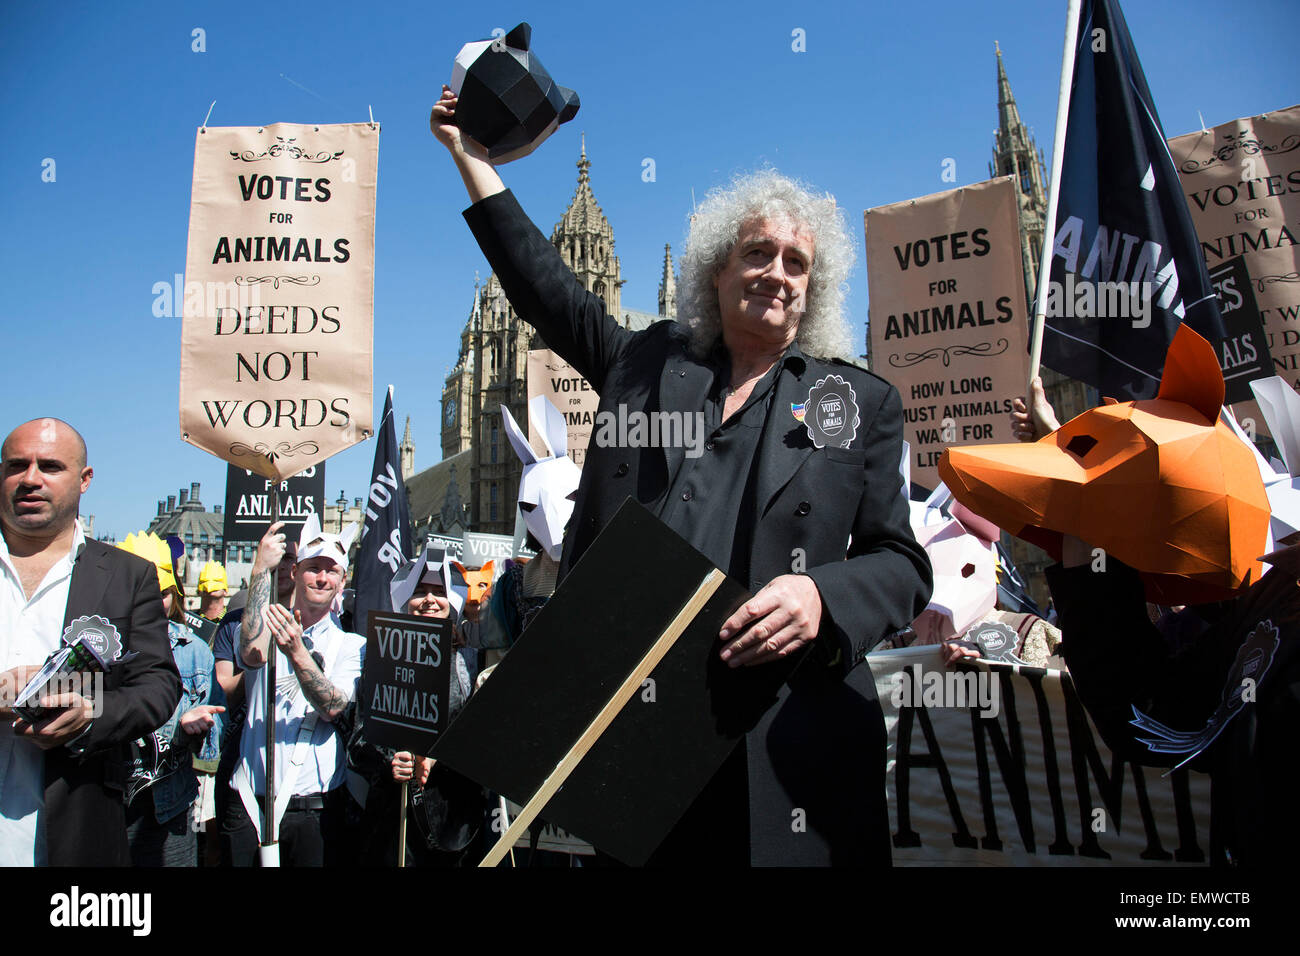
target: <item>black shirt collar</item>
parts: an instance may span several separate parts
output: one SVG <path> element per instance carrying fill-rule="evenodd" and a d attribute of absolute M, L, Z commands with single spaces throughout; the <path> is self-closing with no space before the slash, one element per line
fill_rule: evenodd
<path fill-rule="evenodd" d="M 802 375 L 807 366 L 807 359 L 796 339 L 785 350 L 779 363 L 797 375 Z M 713 366 L 716 371 L 727 373 L 722 378 L 729 378 L 731 364 L 730 355 L 720 335 L 707 357 L 709 364 Z"/>

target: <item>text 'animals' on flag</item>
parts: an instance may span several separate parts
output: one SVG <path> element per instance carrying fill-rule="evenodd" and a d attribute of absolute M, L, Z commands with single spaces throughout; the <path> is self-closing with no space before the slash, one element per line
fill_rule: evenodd
<path fill-rule="evenodd" d="M 182 438 L 229 462 L 268 478 L 291 476 L 366 438 L 371 432 L 374 221 L 379 127 L 366 123 L 326 126 L 275 124 L 264 127 L 201 128 L 197 133 L 186 276 L 186 289 L 200 290 L 185 299 L 180 378 L 180 422 Z"/>

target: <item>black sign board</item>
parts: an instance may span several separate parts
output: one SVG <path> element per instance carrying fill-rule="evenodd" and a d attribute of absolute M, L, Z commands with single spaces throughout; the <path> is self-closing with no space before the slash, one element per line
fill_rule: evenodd
<path fill-rule="evenodd" d="M 1225 402 L 1229 404 L 1254 399 L 1249 384 L 1251 380 L 1271 376 L 1274 371 L 1261 316 L 1255 300 L 1253 287 L 1243 255 L 1225 261 L 1210 271 L 1210 280 L 1218 298 L 1226 335 L 1223 340 L 1214 343 L 1225 379 Z"/>
<path fill-rule="evenodd" d="M 201 639 L 206 643 L 211 646 L 219 622 L 210 620 L 190 611 L 184 611 L 185 624 Z"/>
<path fill-rule="evenodd" d="M 259 542 L 269 527 L 272 507 L 270 489 L 279 484 L 280 517 L 285 523 L 286 540 L 295 541 L 309 513 L 320 512 L 325 504 L 325 469 L 323 461 L 280 483 L 228 464 L 224 513 L 223 539 L 228 544 L 239 542 Z"/>
<path fill-rule="evenodd" d="M 450 682 L 454 677 L 452 629 L 448 620 L 371 610 L 368 617 L 366 654 L 359 701 L 367 742 L 377 745 L 426 755 L 447 725 L 450 702 Z"/>
<path fill-rule="evenodd" d="M 713 565 L 643 507 L 628 499 L 435 747 L 433 757 L 524 807 L 706 578 Z M 648 859 L 741 739 L 771 705 L 800 656 L 762 667 L 729 669 L 719 658 L 721 624 L 750 596 L 740 584 L 726 578 L 655 669 L 641 691 L 630 700 L 542 811 L 540 816 L 628 864 L 640 865 Z"/>

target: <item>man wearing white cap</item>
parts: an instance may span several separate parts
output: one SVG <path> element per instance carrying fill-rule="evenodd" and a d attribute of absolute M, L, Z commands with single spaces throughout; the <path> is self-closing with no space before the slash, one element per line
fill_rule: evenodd
<path fill-rule="evenodd" d="M 246 827 L 223 828 L 230 835 L 233 865 L 253 866 L 261 836 L 265 769 L 265 664 L 273 638 L 277 654 L 275 807 L 282 866 L 325 865 L 343 820 L 342 788 L 346 771 L 343 741 L 333 724 L 354 694 L 361 672 L 364 637 L 341 630 L 331 612 L 346 580 L 349 547 L 357 529 L 352 525 L 340 535 L 322 533 L 318 518 L 311 514 L 304 525 L 293 570 L 294 588 L 291 610 L 273 602 L 271 578 L 287 547 L 280 523 L 273 524 L 260 543 L 253 569 L 248 602 L 241 623 L 239 654 L 246 670 L 248 713 L 242 734 L 240 760 L 231 782 L 243 804 L 230 807 L 235 816 L 242 809 L 248 820 Z"/>

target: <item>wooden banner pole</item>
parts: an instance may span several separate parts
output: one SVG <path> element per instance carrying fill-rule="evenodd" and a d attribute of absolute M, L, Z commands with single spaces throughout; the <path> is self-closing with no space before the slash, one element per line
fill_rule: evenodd
<path fill-rule="evenodd" d="M 504 827 L 508 829 L 510 825 L 509 813 L 506 798 L 498 793 L 499 806 Z M 517 866 L 515 858 L 514 847 L 512 844 L 509 851 L 511 869 Z"/>
<path fill-rule="evenodd" d="M 277 670 L 277 646 L 273 637 L 269 641 L 265 669 L 265 694 L 264 709 L 265 743 L 266 750 L 263 809 L 263 848 L 273 847 L 276 843 L 275 794 L 275 717 Z M 273 481 L 271 489 L 271 525 L 280 520 L 279 481 Z M 279 570 L 278 566 L 271 571 L 270 600 L 275 601 L 278 597 L 278 580 Z M 264 860 L 268 858 L 268 854 L 264 848 L 263 855 Z M 278 853 L 274 855 L 278 866 Z"/>
<path fill-rule="evenodd" d="M 514 821 L 478 866 L 495 867 L 539 814 L 631 698 L 725 579 L 723 573 L 716 568 L 711 570 L 688 601 L 592 721 L 521 811 Z"/>
<path fill-rule="evenodd" d="M 407 806 L 409 787 L 409 781 L 404 780 L 401 785 L 398 842 L 398 868 L 405 868 L 406 861 Z"/>

